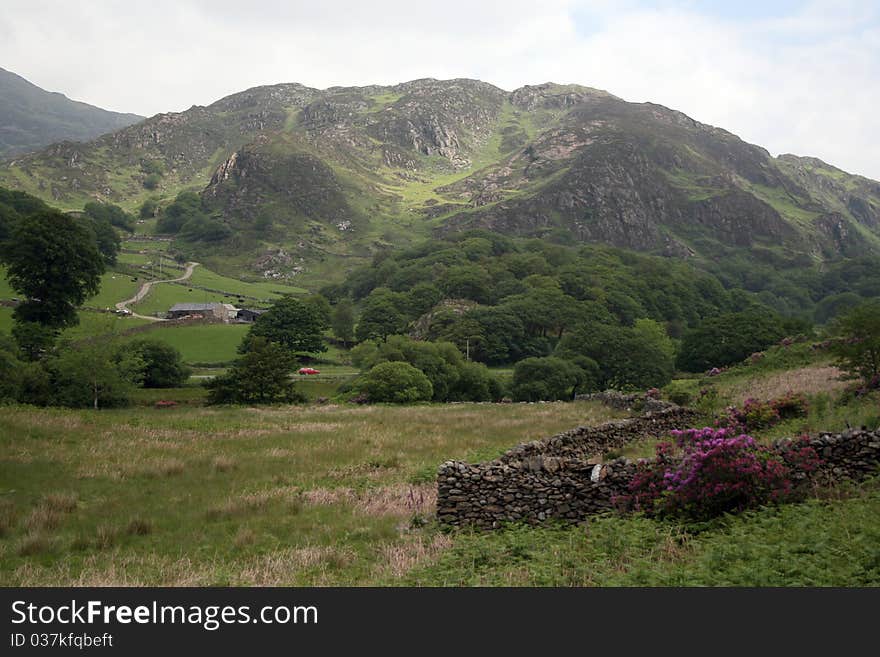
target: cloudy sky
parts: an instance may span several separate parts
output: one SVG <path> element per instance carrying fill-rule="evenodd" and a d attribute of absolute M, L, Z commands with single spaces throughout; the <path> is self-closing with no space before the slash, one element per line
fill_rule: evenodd
<path fill-rule="evenodd" d="M 652 101 L 681 110 L 698 120 L 723 127 L 777 154 L 787 152 L 818 156 L 846 170 L 880 180 L 880 4 L 875 0 L 802 1 L 542 0 L 448 0 L 428 2 L 409 0 L 248 0 L 154 0 L 137 3 L 107 0 L 4 0 L 0 20 L 0 65 L 47 89 L 109 109 L 149 115 L 201 105 L 252 86 L 295 81 L 316 87 L 392 83 L 418 78 L 476 77 L 507 89 L 547 81 L 578 83 L 604 89 L 633 102 Z"/>

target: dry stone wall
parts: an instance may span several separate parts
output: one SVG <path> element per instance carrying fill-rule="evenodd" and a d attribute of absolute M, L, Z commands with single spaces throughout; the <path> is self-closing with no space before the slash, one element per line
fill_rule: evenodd
<path fill-rule="evenodd" d="M 694 418 L 692 411 L 678 407 L 640 417 L 608 423 L 595 427 L 579 427 L 544 440 L 519 445 L 494 461 L 480 464 L 448 461 L 439 467 L 437 514 L 439 521 L 447 525 L 493 528 L 509 522 L 539 523 L 552 519 L 575 522 L 581 521 L 592 515 L 614 509 L 614 497 L 626 493 L 638 464 L 624 457 L 603 462 L 601 454 L 642 438 L 664 436 L 672 429 L 688 427 Z M 823 433 L 808 442 L 823 460 L 822 469 L 810 476 L 821 477 L 823 482 L 844 479 L 858 481 L 877 473 L 880 466 L 880 431 L 862 430 L 848 430 L 839 434 Z M 780 440 L 774 446 L 783 457 L 793 443 L 789 440 Z"/>

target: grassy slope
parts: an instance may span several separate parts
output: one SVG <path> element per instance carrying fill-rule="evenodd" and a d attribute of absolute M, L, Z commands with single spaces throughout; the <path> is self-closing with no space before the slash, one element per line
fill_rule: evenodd
<path fill-rule="evenodd" d="M 352 584 L 394 580 L 398 571 L 443 547 L 450 540 L 433 530 L 402 532 L 413 512 L 430 513 L 433 485 L 429 482 L 437 464 L 448 458 L 484 458 L 516 442 L 607 416 L 607 411 L 584 403 L 534 405 L 384 407 L 240 409 L 145 409 L 99 412 L 7 408 L 0 432 L 0 457 L 4 474 L 0 507 L 5 528 L 0 543 L 0 584 L 48 583 L 287 584 Z M 138 535 L 136 520 L 150 532 Z"/>

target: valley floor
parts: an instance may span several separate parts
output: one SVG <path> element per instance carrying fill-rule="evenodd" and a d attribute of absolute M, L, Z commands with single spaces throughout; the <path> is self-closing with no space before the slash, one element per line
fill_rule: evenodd
<path fill-rule="evenodd" d="M 317 405 L 298 407 L 208 409 L 184 404 L 172 409 L 141 408 L 97 412 L 19 407 L 4 408 L 0 439 L 0 585 L 728 585 L 880 585 L 880 490 L 876 482 L 818 493 L 824 499 L 722 519 L 699 530 L 635 517 L 601 517 L 582 527 L 511 528 L 489 533 L 445 532 L 433 522 L 436 465 L 447 459 L 482 460 L 492 458 L 517 443 L 609 419 L 614 413 L 591 402 L 534 404 L 461 404 L 402 407 Z M 852 417 L 871 413 L 871 407 L 853 410 Z M 828 423 L 843 421 L 831 414 Z"/>

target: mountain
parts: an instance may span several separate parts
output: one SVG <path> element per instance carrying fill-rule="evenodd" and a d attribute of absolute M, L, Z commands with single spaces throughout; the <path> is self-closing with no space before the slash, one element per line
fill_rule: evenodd
<path fill-rule="evenodd" d="M 134 207 L 150 196 L 168 203 L 182 189 L 198 190 L 205 210 L 226 226 L 224 243 L 178 240 L 181 248 L 202 257 L 257 269 L 267 258 L 283 269 L 330 277 L 338 275 L 340 258 L 368 256 L 382 248 L 410 243 L 418 238 L 477 228 L 567 242 L 596 242 L 658 254 L 704 260 L 739 257 L 783 267 L 810 266 L 845 257 L 880 253 L 880 183 L 846 173 L 817 159 L 787 155 L 776 157 L 720 128 L 705 125 L 677 111 L 651 103 L 630 103 L 603 91 L 575 85 L 541 84 L 509 92 L 480 81 L 422 79 L 391 86 L 314 89 L 293 83 L 259 87 L 180 113 L 159 115 L 84 144 L 64 142 L 0 166 L 0 185 L 22 189 L 62 206 L 77 207 L 96 198 Z"/>
<path fill-rule="evenodd" d="M 0 68 L 0 158 L 38 149 L 62 140 L 86 141 L 105 133 L 114 131 L 142 120 L 141 116 L 107 111 L 81 102 L 71 100 L 59 93 L 45 91 L 12 72 Z"/>

